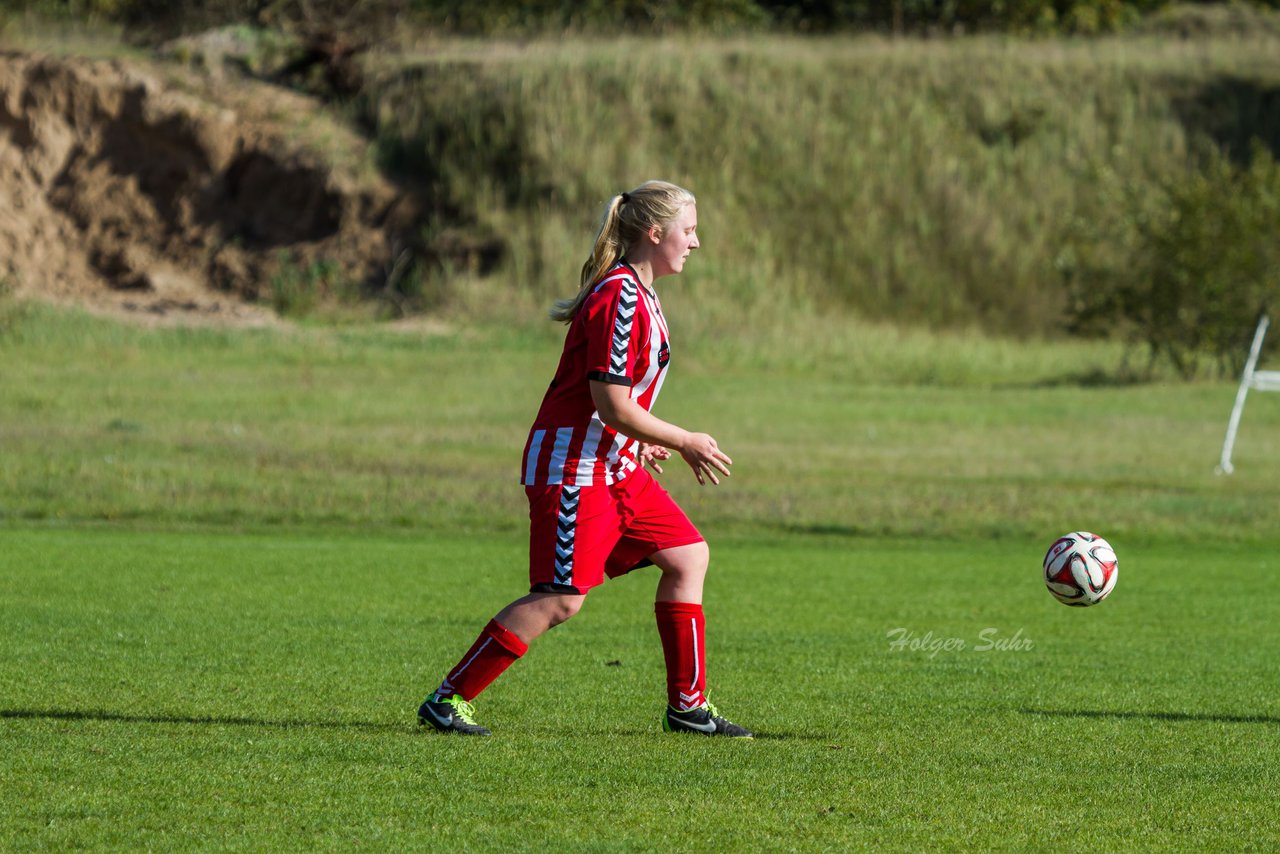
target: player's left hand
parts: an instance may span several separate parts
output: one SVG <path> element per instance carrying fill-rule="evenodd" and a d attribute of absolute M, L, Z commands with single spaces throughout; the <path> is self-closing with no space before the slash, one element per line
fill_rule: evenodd
<path fill-rule="evenodd" d="M 644 443 L 640 443 L 638 449 L 638 459 L 642 467 L 647 464 L 654 472 L 661 474 L 663 469 L 659 462 L 671 458 L 671 451 L 663 446 Z"/>

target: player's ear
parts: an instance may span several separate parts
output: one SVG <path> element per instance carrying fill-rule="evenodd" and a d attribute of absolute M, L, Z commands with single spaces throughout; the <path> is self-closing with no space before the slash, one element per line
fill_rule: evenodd
<path fill-rule="evenodd" d="M 647 231 L 647 235 L 651 243 L 656 244 L 660 243 L 663 235 L 663 230 L 661 226 L 655 225 L 651 225 Z"/>

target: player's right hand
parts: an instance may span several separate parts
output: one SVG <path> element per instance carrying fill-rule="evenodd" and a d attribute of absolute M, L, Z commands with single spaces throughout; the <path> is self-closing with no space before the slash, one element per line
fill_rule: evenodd
<path fill-rule="evenodd" d="M 708 479 L 714 484 L 719 485 L 718 472 L 726 477 L 730 475 L 731 458 L 720 449 L 715 439 L 706 433 L 690 433 L 687 440 L 679 450 L 686 462 L 692 469 L 699 483 L 704 485 Z"/>

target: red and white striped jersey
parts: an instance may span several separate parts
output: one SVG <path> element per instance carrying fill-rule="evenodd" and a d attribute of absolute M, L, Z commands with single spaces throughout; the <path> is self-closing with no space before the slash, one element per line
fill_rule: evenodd
<path fill-rule="evenodd" d="M 583 486 L 615 484 L 637 468 L 637 442 L 603 424 L 591 396 L 589 382 L 594 380 L 631 386 L 631 399 L 650 411 L 662 386 L 670 354 L 668 331 L 656 293 L 643 285 L 632 267 L 620 261 L 600 280 L 569 325 L 561 360 L 531 429 L 524 452 L 522 484 L 529 486 L 561 484 Z"/>

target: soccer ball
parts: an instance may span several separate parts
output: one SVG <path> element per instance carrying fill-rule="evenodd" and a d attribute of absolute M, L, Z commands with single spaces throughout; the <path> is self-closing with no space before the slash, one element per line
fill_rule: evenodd
<path fill-rule="evenodd" d="M 1107 540 L 1088 532 L 1073 532 L 1057 539 L 1049 549 L 1043 561 L 1045 583 L 1050 593 L 1059 601 L 1067 605 L 1081 607 L 1097 604 L 1109 595 L 1114 588 L 1118 577 L 1117 556 Z"/>

